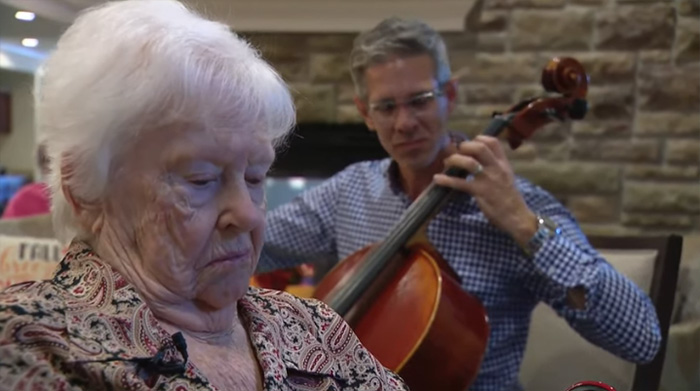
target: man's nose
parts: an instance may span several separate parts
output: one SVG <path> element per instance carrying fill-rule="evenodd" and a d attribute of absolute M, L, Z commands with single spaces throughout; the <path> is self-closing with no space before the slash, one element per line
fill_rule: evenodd
<path fill-rule="evenodd" d="M 410 107 L 406 105 L 400 105 L 396 110 L 395 126 L 397 130 L 402 131 L 412 131 L 416 126 L 418 122 L 414 110 Z"/>

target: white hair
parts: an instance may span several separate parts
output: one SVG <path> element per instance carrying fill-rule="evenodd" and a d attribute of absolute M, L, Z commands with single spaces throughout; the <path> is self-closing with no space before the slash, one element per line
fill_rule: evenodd
<path fill-rule="evenodd" d="M 80 15 L 59 40 L 57 47 L 46 63 L 39 95 L 36 100 L 38 125 L 41 142 L 45 143 L 50 161 L 53 222 L 57 237 L 64 243 L 90 234 L 81 228 L 61 188 L 66 185 L 74 198 L 89 203 L 98 201 L 104 195 L 113 156 L 140 132 L 179 122 L 205 124 L 224 115 L 229 123 L 263 132 L 276 144 L 285 137 L 295 124 L 294 103 L 287 87 L 278 74 L 249 44 L 234 33 L 224 24 L 204 19 L 175 0 L 129 0 L 108 3 L 89 9 Z"/>

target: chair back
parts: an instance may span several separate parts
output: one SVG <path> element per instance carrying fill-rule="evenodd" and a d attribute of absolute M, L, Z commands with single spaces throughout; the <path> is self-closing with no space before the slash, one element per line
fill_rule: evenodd
<path fill-rule="evenodd" d="M 585 340 L 547 305 L 543 303 L 537 305 L 532 315 L 527 345 L 520 373 L 520 379 L 525 390 L 562 390 L 574 383 L 584 380 L 600 381 L 612 385 L 618 391 L 635 391 L 658 390 L 673 306 L 682 246 L 682 237 L 677 235 L 646 237 L 614 237 L 592 236 L 588 240 L 616 270 L 627 277 L 648 294 L 656 309 L 662 332 L 662 345 L 655 359 L 650 364 L 638 365 L 625 361 Z"/>

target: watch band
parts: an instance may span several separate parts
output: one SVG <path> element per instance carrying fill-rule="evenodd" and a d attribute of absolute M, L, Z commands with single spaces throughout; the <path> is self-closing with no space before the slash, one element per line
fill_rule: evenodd
<path fill-rule="evenodd" d="M 528 256 L 532 257 L 545 243 L 549 239 L 560 234 L 561 230 L 555 222 L 549 218 L 538 213 L 536 216 L 537 220 L 537 231 L 529 241 L 524 249 L 523 249 Z"/>

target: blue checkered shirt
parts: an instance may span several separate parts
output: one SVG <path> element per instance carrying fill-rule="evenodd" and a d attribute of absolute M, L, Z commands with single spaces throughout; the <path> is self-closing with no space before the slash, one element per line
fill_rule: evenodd
<path fill-rule="evenodd" d="M 562 228 L 562 234 L 547 241 L 532 259 L 526 257 L 513 240 L 486 220 L 473 198 L 463 193 L 454 198 L 429 224 L 427 237 L 461 278 L 463 289 L 479 298 L 487 310 L 491 329 L 487 350 L 478 376 L 471 389 L 500 391 L 520 389 L 518 374 L 528 335 L 531 312 L 539 301 L 545 301 L 576 330 L 589 341 L 625 359 L 635 362 L 648 362 L 654 357 L 660 345 L 661 337 L 655 310 L 645 293 L 615 270 L 592 249 L 571 214 L 550 194 L 522 178 L 517 178 L 517 185 L 531 209 L 551 218 Z M 335 262 L 368 245 L 382 240 L 399 219 L 410 204 L 409 198 L 398 187 L 394 166 L 386 159 L 353 164 L 323 183 L 282 206 L 268 212 L 266 238 L 258 272 L 290 267 L 304 262 L 325 260 Z M 566 303 L 566 290 L 582 285 L 586 290 L 586 308 L 582 310 L 571 309 Z"/>

